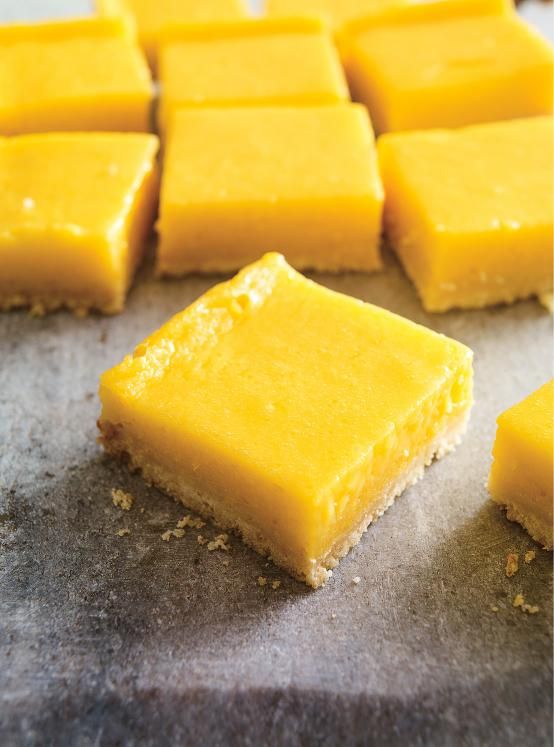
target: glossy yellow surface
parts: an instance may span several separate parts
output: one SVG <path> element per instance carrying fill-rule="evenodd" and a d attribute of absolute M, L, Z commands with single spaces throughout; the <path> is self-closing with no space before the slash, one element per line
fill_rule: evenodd
<path fill-rule="evenodd" d="M 552 113 L 553 71 L 553 52 L 549 43 L 514 14 L 481 16 L 429 23 L 377 27 L 356 35 L 348 50 L 348 72 L 353 96 L 368 106 L 377 131 L 385 132 L 446 127 L 458 127 L 469 124 L 548 114 Z"/>
<path fill-rule="evenodd" d="M 121 310 L 129 283 L 143 251 L 145 239 L 152 226 L 157 194 L 157 176 L 155 166 L 158 140 L 154 135 L 130 134 L 69 134 L 35 135 L 0 139 L 0 228 L 0 307 L 27 305 L 48 309 L 66 305 L 78 309 L 97 308 L 110 313 Z"/>
<path fill-rule="evenodd" d="M 554 379 L 501 415 L 498 420 L 498 427 L 493 452 L 494 460 L 489 480 L 489 490 L 494 500 L 500 504 L 508 507 L 510 518 L 517 518 L 540 543 L 552 549 L 554 449 Z M 519 516 L 515 517 L 514 510 Z"/>
<path fill-rule="evenodd" d="M 267 12 L 272 16 L 303 14 L 313 14 L 322 17 L 333 30 L 339 31 L 352 22 L 362 21 L 363 25 L 370 25 L 383 22 L 397 22 L 406 19 L 424 20 L 468 14 L 480 14 L 502 12 L 513 9 L 512 0 L 342 0 L 267 0 Z"/>
<path fill-rule="evenodd" d="M 268 247 L 278 249 L 298 268 L 312 267 L 332 271 L 346 268 L 372 270 L 380 268 L 379 242 L 383 199 L 373 135 L 366 111 L 359 105 L 325 107 L 180 110 L 175 118 L 165 161 L 158 228 L 160 235 L 157 262 L 158 271 L 163 274 L 175 275 L 196 271 L 206 272 L 235 270 L 260 256 Z"/>
<path fill-rule="evenodd" d="M 226 503 L 233 513 L 258 529 L 300 573 L 343 535 L 350 533 L 389 487 L 417 459 L 433 439 L 466 416 L 471 400 L 471 352 L 464 346 L 384 310 L 331 291 L 304 278 L 289 267 L 281 255 L 269 254 L 228 282 L 218 285 L 140 344 L 132 355 L 102 376 L 100 393 L 103 406 L 101 423 L 111 423 L 140 454 L 143 462 L 159 465 L 169 474 Z"/>
<path fill-rule="evenodd" d="M 246 6 L 244 0 L 120 0 L 126 4 L 135 18 L 140 42 L 152 67 L 156 65 L 160 36 L 162 32 L 176 25 L 200 22 L 208 22 L 240 19 L 247 16 Z"/>
<path fill-rule="evenodd" d="M 340 103 L 349 99 L 348 89 L 336 49 L 321 23 L 315 19 L 253 20 L 230 24 L 205 25 L 175 29 L 167 34 L 160 55 L 160 78 L 162 89 L 160 116 L 161 128 L 166 128 L 174 112 L 181 107 L 287 105 L 318 105 Z"/>
<path fill-rule="evenodd" d="M 432 131 L 387 135 L 379 138 L 378 149 L 386 195 L 385 226 L 390 241 L 416 286 L 427 311 L 443 311 L 455 307 L 480 307 L 546 293 L 552 289 L 552 261 L 554 185 L 553 122 L 551 116 L 471 127 L 455 131 Z"/>
<path fill-rule="evenodd" d="M 0 134 L 9 135 L 36 132 L 79 130 L 148 131 L 150 127 L 150 110 L 153 92 L 149 70 L 140 50 L 130 38 L 124 21 L 116 18 L 103 18 L 24 25 L 0 26 Z"/>

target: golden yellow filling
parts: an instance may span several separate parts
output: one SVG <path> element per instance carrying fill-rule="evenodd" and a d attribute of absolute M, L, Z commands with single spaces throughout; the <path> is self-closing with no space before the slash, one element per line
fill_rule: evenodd
<path fill-rule="evenodd" d="M 100 392 L 103 408 L 100 424 L 106 449 L 115 454 L 128 453 L 134 466 L 142 468 L 147 479 L 230 528 L 238 528 L 249 542 L 313 586 L 320 585 L 341 556 L 356 542 L 369 523 L 387 508 L 402 489 L 422 475 L 424 465 L 454 445 L 462 431 L 471 405 L 471 353 L 466 347 L 394 315 L 318 286 L 292 270 L 280 255 L 268 255 L 230 281 L 216 287 L 138 346 L 135 353 L 102 377 Z"/>

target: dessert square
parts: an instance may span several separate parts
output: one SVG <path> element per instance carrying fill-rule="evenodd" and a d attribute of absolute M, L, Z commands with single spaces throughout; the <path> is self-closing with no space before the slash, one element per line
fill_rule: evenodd
<path fill-rule="evenodd" d="M 386 195 L 385 226 L 388 239 L 416 286 L 425 308 L 429 311 L 441 312 L 455 307 L 477 308 L 548 293 L 552 290 L 552 263 L 554 186 L 553 121 L 551 116 L 473 126 L 455 131 L 433 131 L 386 135 L 380 138 L 378 149 Z"/>
<path fill-rule="evenodd" d="M 0 27 L 0 134 L 8 135 L 55 131 L 149 131 L 152 87 L 149 69 L 138 47 L 129 37 L 128 27 L 122 18 L 99 18 L 24 25 L 14 24 Z"/>
<path fill-rule="evenodd" d="M 270 16 L 293 16 L 300 13 L 320 16 L 335 31 L 340 31 L 351 22 L 362 20 L 365 26 L 391 20 L 415 19 L 424 21 L 440 17 L 446 17 L 477 13 L 502 12 L 513 7 L 511 0 L 267 0 L 267 11 Z"/>
<path fill-rule="evenodd" d="M 156 136 L 143 134 L 87 134 L 68 133 L 30 135 L 0 139 L 0 263 L 0 309 L 28 306 L 37 314 L 65 307 L 81 312 L 95 309 L 108 313 L 122 311 L 126 293 L 143 252 L 144 243 L 151 230 L 155 214 L 158 181 L 155 160 L 159 144 Z"/>
<path fill-rule="evenodd" d="M 279 254 L 268 254 L 227 282 L 215 287 L 139 345 L 122 363 L 101 376 L 101 442 L 109 454 L 127 459 L 132 467 L 142 470 L 143 477 L 195 511 L 242 535 L 245 542 L 315 588 L 324 583 L 342 556 L 359 541 L 366 528 L 392 504 L 396 496 L 422 476 L 425 465 L 453 448 L 465 427 L 472 400 L 472 353 L 463 345 L 388 312 L 319 286 L 295 272 Z"/>
<path fill-rule="evenodd" d="M 160 55 L 160 78 L 162 89 L 160 112 L 160 127 L 167 128 L 174 112 L 181 107 L 203 107 L 281 105 L 318 105 L 339 103 L 349 100 L 349 93 L 337 52 L 322 23 L 315 19 L 262 19 L 232 23 L 199 25 L 171 29 L 164 34 Z"/>
<path fill-rule="evenodd" d="M 514 14 L 486 15 L 424 23 L 376 27 L 354 35 L 348 47 L 348 74 L 353 97 L 368 106 L 378 133 L 445 127 L 453 127 L 552 113 L 553 71 L 553 52 L 549 43 Z"/>
<path fill-rule="evenodd" d="M 160 36 L 165 29 L 178 25 L 201 22 L 231 21 L 246 17 L 247 13 L 246 4 L 241 0 L 125 0 L 136 22 L 140 44 L 143 48 L 151 66 L 156 67 Z"/>
<path fill-rule="evenodd" d="M 498 426 L 493 452 L 494 459 L 487 487 L 494 501 L 506 508 L 508 518 L 521 524 L 535 540 L 549 550 L 553 549 L 553 522 L 554 380 L 552 380 L 521 402 L 502 414 L 497 421 Z"/>
<path fill-rule="evenodd" d="M 214 272 L 235 270 L 259 257 L 268 247 L 283 252 L 295 267 L 335 271 L 346 269 L 375 270 L 381 267 L 379 246 L 383 197 L 372 130 L 366 111 L 361 105 L 291 108 L 281 107 L 180 110 L 175 116 L 165 161 L 161 195 L 157 268 L 161 275 L 180 275 L 192 272 Z"/>

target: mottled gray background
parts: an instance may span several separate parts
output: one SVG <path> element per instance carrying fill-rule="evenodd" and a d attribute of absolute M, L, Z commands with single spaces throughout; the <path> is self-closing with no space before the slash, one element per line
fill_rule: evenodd
<path fill-rule="evenodd" d="M 526 552 L 534 543 L 488 501 L 485 486 L 497 414 L 551 377 L 552 325 L 547 313 L 534 301 L 486 311 L 429 316 L 422 311 L 412 287 L 390 256 L 384 274 L 317 278 L 331 287 L 386 307 L 463 341 L 476 351 L 476 404 L 469 432 L 458 452 L 430 468 L 424 481 L 405 493 L 344 561 L 329 584 L 317 593 L 304 588 L 233 539 L 231 555 L 207 552 L 190 529 L 184 539 L 162 542 L 161 532 L 173 527 L 184 511 L 117 465 L 104 459 L 96 444 L 97 378 L 145 336 L 215 282 L 199 278 L 163 283 L 154 280 L 149 266 L 142 271 L 123 316 L 78 320 L 63 312 L 40 320 L 15 312 L 0 317 L 0 745 L 460 745 L 552 745 L 552 666 L 551 555 L 542 551 L 511 580 L 504 576 L 505 555 L 510 551 Z M 127 489 L 137 497 L 133 511 L 125 514 L 111 505 L 111 488 Z M 519 591 L 542 611 L 531 618 L 510 605 Z M 278 591 L 256 586 L 259 574 L 283 582 Z M 2 11 L 24 6 L 0 0 Z M 130 528 L 130 536 L 116 537 L 119 528 Z"/>

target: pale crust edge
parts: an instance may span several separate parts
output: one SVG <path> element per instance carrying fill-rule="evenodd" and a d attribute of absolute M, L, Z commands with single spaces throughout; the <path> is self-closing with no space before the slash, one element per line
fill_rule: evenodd
<path fill-rule="evenodd" d="M 546 550 L 553 551 L 554 536 L 553 526 L 542 520 L 530 513 L 524 513 L 521 508 L 512 503 L 506 503 L 493 498 L 493 501 L 499 505 L 505 510 L 508 520 L 519 523 L 528 533 L 532 538 Z"/>
<path fill-rule="evenodd" d="M 393 483 L 364 516 L 357 526 L 346 535 L 338 539 L 326 554 L 301 567 L 284 552 L 270 543 L 258 529 L 245 522 L 225 505 L 211 496 L 195 489 L 181 478 L 176 490 L 174 475 L 169 476 L 157 466 L 142 463 L 130 453 L 118 427 L 106 421 L 98 421 L 102 435 L 99 440 L 108 454 L 117 458 L 126 458 L 131 469 L 140 471 L 145 481 L 167 493 L 191 510 L 212 521 L 224 529 L 237 533 L 246 544 L 262 555 L 270 557 L 273 562 L 291 574 L 294 578 L 316 589 L 324 585 L 341 559 L 358 543 L 371 524 L 384 514 L 402 492 L 419 481 L 423 476 L 425 468 L 435 459 L 439 459 L 455 449 L 466 429 L 469 413 L 469 407 L 457 421 L 449 424 Z"/>

